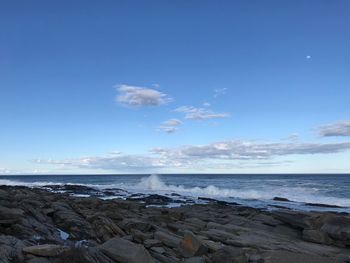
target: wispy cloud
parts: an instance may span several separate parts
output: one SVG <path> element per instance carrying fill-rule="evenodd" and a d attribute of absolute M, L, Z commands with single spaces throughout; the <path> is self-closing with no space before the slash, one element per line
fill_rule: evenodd
<path fill-rule="evenodd" d="M 177 108 L 173 111 L 183 113 L 185 114 L 185 119 L 197 120 L 214 119 L 221 118 L 225 118 L 230 117 L 230 114 L 228 113 L 217 113 L 210 110 L 206 108 L 198 108 L 191 106 L 182 106 Z"/>
<path fill-rule="evenodd" d="M 188 158 L 205 160 L 212 159 L 235 160 L 264 160 L 279 156 L 294 155 L 319 154 L 337 153 L 350 149 L 350 142 L 320 144 L 316 143 L 300 143 L 294 142 L 286 143 L 280 142 L 262 143 L 251 141 L 234 140 L 236 141 L 225 141 L 199 146 L 187 146 L 176 149 L 169 149 L 157 148 L 153 150 L 154 153 L 174 159 L 180 158 L 178 159 Z"/>
<path fill-rule="evenodd" d="M 159 91 L 155 89 L 144 87 L 133 86 L 122 84 L 117 87 L 118 94 L 116 99 L 119 104 L 135 107 L 153 106 L 157 106 L 168 103 L 173 99 L 169 98 L 166 94 Z"/>
<path fill-rule="evenodd" d="M 221 88 L 217 89 L 214 89 L 214 96 L 215 98 L 221 96 L 225 95 L 227 91 L 227 88 Z"/>
<path fill-rule="evenodd" d="M 0 167 L 0 174 L 3 175 L 8 175 L 19 174 L 20 172 L 21 171 L 6 168 Z"/>
<path fill-rule="evenodd" d="M 329 154 L 342 152 L 350 150 L 350 142 L 330 143 L 311 143 L 287 142 L 262 142 L 238 140 L 232 141 L 225 141 L 202 145 L 191 145 L 174 148 L 153 148 L 150 153 L 142 154 L 123 154 L 123 153 L 104 156 L 84 157 L 75 159 L 59 160 L 36 160 L 36 163 L 41 163 L 55 165 L 62 167 L 74 167 L 87 169 L 120 170 L 126 170 L 130 171 L 135 170 L 160 170 L 169 168 L 188 169 L 193 169 L 218 168 L 225 166 L 226 168 L 233 167 L 245 167 L 252 165 L 256 167 L 270 165 L 268 166 L 285 165 L 283 162 L 277 162 L 273 159 L 282 156 L 300 155 Z"/>
<path fill-rule="evenodd" d="M 179 129 L 178 127 L 183 123 L 180 120 L 176 119 L 170 119 L 162 123 L 159 127 L 159 129 L 167 133 L 173 133 Z"/>
<path fill-rule="evenodd" d="M 340 121 L 335 123 L 324 125 L 318 128 L 318 131 L 319 135 L 324 136 L 322 137 L 340 136 L 350 136 L 350 120 L 346 120 L 344 121 Z"/>

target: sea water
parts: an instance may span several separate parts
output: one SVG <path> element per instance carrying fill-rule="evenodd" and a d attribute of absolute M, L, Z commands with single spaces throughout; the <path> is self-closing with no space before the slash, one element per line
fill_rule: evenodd
<path fill-rule="evenodd" d="M 199 197 L 203 197 L 238 203 L 255 207 L 267 208 L 277 205 L 287 206 L 294 209 L 313 210 L 329 210 L 350 212 L 350 175 L 344 174 L 244 174 L 171 174 L 163 175 L 159 174 L 157 175 L 34 175 L 22 175 L 0 176 L 0 185 L 22 185 L 32 187 L 40 187 L 51 184 L 79 184 L 100 189 L 105 189 L 116 188 L 125 190 L 130 194 L 134 193 L 155 194 L 167 195 L 175 193 L 197 201 Z M 305 203 L 314 203 L 340 206 L 343 208 L 325 208 L 305 205 Z M 293 202 L 280 202 L 272 200 L 275 197 L 282 197 L 288 199 Z"/>

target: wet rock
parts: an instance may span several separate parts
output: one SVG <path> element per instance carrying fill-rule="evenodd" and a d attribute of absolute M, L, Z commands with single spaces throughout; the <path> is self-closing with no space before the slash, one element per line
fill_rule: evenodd
<path fill-rule="evenodd" d="M 271 200 L 277 201 L 284 202 L 291 202 L 289 199 L 281 197 L 275 197 Z"/>
<path fill-rule="evenodd" d="M 141 201 L 145 203 L 147 205 L 166 205 L 174 201 L 173 199 L 169 197 L 156 194 L 153 194 L 148 196 L 142 197 L 136 197 L 130 198 L 127 200 Z"/>
<path fill-rule="evenodd" d="M 187 231 L 184 236 L 184 237 L 181 241 L 179 246 L 181 254 L 185 257 L 189 257 L 200 256 L 206 253 L 208 249 L 207 248 L 198 237 L 195 236 L 192 232 L 188 231 Z"/>
<path fill-rule="evenodd" d="M 23 252 L 34 255 L 39 256 L 49 257 L 53 257 L 57 256 L 61 254 L 67 250 L 67 247 L 59 245 L 48 244 L 44 244 L 42 245 L 38 245 L 25 247 L 23 248 Z"/>
<path fill-rule="evenodd" d="M 106 242 L 99 247 L 102 252 L 112 259 L 118 262 L 123 263 L 154 263 L 154 260 L 145 248 L 141 245 L 136 244 L 121 238 L 116 237 Z"/>
<path fill-rule="evenodd" d="M 333 205 L 318 203 L 305 203 L 306 206 L 320 207 L 329 208 L 342 208 L 341 206 Z"/>

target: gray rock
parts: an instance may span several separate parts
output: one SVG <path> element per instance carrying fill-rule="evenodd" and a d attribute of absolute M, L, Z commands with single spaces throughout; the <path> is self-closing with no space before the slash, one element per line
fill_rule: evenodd
<path fill-rule="evenodd" d="M 151 250 L 155 252 L 160 254 L 164 254 L 165 253 L 165 249 L 162 247 L 152 247 Z"/>
<path fill-rule="evenodd" d="M 161 241 L 164 244 L 169 247 L 173 248 L 177 248 L 179 245 L 181 241 L 180 237 L 172 234 L 160 231 L 156 231 L 154 234 L 154 238 Z"/>
<path fill-rule="evenodd" d="M 112 259 L 118 262 L 123 263 L 154 263 L 154 260 L 148 252 L 142 245 L 136 244 L 121 238 L 117 237 L 111 239 L 104 243 L 99 247 L 102 252 Z"/>
<path fill-rule="evenodd" d="M 324 232 L 317 230 L 303 230 L 302 234 L 302 238 L 303 240 L 315 243 L 324 244 L 332 244 L 334 241 Z"/>
<path fill-rule="evenodd" d="M 149 248 L 155 246 L 161 246 L 162 244 L 162 242 L 158 240 L 154 239 L 146 239 L 143 243 L 146 248 Z"/>
<path fill-rule="evenodd" d="M 248 263 L 248 260 L 244 253 L 243 249 L 232 247 L 226 246 L 216 251 L 218 252 L 215 252 L 212 258 L 213 263 Z"/>
<path fill-rule="evenodd" d="M 350 218 L 348 217 L 332 216 L 327 219 L 326 220 L 325 224 L 321 227 L 320 231 L 327 233 L 328 235 L 329 236 L 337 241 L 339 241 L 343 244 L 346 245 L 350 245 Z"/>
<path fill-rule="evenodd" d="M 188 258 L 183 261 L 185 263 L 204 263 L 206 262 L 204 258 L 202 257 L 191 257 L 193 258 Z"/>
<path fill-rule="evenodd" d="M 42 245 L 38 245 L 25 247 L 23 248 L 23 252 L 38 256 L 51 257 L 57 256 L 61 254 L 66 251 L 67 251 L 68 248 L 64 246 L 58 245 L 48 244 L 44 244 Z"/>
<path fill-rule="evenodd" d="M 206 253 L 208 249 L 207 248 L 200 239 L 199 239 L 192 233 L 193 232 L 187 231 L 184 236 L 180 243 L 180 250 L 181 254 L 185 257 L 189 257 L 200 256 Z"/>

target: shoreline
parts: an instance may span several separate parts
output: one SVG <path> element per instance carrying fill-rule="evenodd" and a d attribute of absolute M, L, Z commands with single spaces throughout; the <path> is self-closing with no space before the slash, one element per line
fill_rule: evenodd
<path fill-rule="evenodd" d="M 324 184 L 328 184 L 327 180 L 321 179 L 311 188 L 309 178 L 305 178 L 304 182 L 291 182 L 291 189 L 284 189 L 286 185 L 281 185 L 281 190 L 273 183 L 269 182 L 270 178 L 266 178 L 267 190 L 260 187 L 252 188 L 249 187 L 250 182 L 238 180 L 238 184 L 244 185 L 242 189 L 234 185 L 222 185 L 222 180 L 208 182 L 203 186 L 197 186 L 193 184 L 182 185 L 182 182 L 176 179 L 172 181 L 164 175 L 149 175 L 148 177 L 117 175 L 126 177 L 118 181 L 113 180 L 109 177 L 104 177 L 96 176 L 82 184 L 82 179 L 79 177 L 69 177 L 69 179 L 58 180 L 49 175 L 45 176 L 31 177 L 22 176 L 6 177 L 0 177 L 0 185 L 37 187 L 47 189 L 56 192 L 68 192 L 82 197 L 93 196 L 109 199 L 114 197 L 127 199 L 131 197 L 140 197 L 148 195 L 162 195 L 174 199 L 174 204 L 177 205 L 181 203 L 203 203 L 200 199 L 205 198 L 237 203 L 244 205 L 261 209 L 272 209 L 284 207 L 300 211 L 329 211 L 350 213 L 350 199 L 344 197 L 347 188 L 339 190 L 339 194 L 331 194 L 325 193 Z M 206 176 L 201 175 L 199 179 L 207 180 Z M 81 188 L 73 189 L 75 185 Z"/>
<path fill-rule="evenodd" d="M 170 201 L 167 196 L 154 195 L 132 198 L 125 200 L 117 199 L 103 200 L 96 195 L 91 197 L 77 197 L 68 192 L 64 193 L 54 193 L 44 189 L 21 186 L 0 186 L 0 245 L 1 263 L 14 262 L 46 263 L 51 262 L 141 262 L 183 262 L 192 263 L 257 262 L 261 263 L 294 262 L 350 262 L 350 214 L 333 212 L 297 211 L 283 208 L 269 211 L 207 198 L 206 204 L 194 204 L 171 208 L 154 207 Z M 75 185 L 73 190 L 83 192 L 90 189 Z"/>

